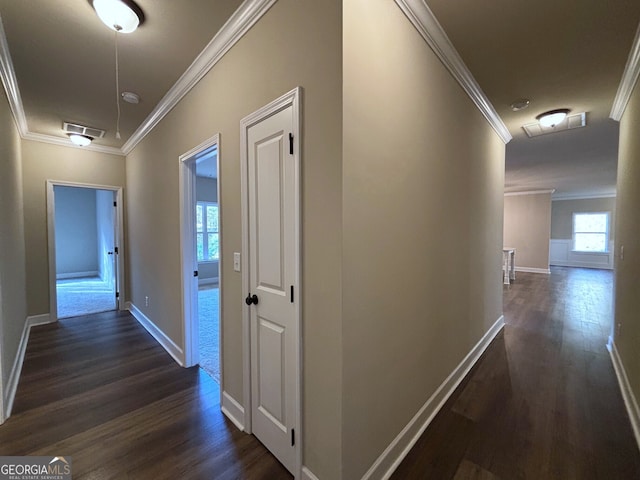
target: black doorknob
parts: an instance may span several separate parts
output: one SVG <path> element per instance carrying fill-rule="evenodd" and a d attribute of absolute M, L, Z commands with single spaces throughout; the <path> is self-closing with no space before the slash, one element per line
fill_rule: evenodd
<path fill-rule="evenodd" d="M 255 295 L 248 295 L 245 300 L 245 302 L 247 305 L 256 304 L 256 306 L 259 302 L 257 295 L 253 294 Z"/>

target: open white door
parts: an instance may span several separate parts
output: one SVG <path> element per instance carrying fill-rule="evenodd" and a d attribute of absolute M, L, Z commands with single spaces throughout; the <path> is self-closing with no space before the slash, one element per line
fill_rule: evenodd
<path fill-rule="evenodd" d="M 251 117 L 253 121 L 243 123 L 243 147 L 246 151 L 246 206 L 248 259 L 244 277 L 248 279 L 245 303 L 248 310 L 250 330 L 251 428 L 256 437 L 293 473 L 299 470 L 300 404 L 300 337 L 299 301 L 295 293 L 299 291 L 299 157 L 294 145 L 297 140 L 297 110 L 293 102 L 283 105 L 276 103 L 275 111 L 262 110 Z"/>

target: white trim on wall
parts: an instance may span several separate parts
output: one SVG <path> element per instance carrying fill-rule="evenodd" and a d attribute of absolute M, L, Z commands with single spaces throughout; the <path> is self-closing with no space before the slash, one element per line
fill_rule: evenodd
<path fill-rule="evenodd" d="M 9 418 L 11 413 L 21 373 L 31 328 L 38 325 L 48 324 L 53 322 L 49 314 L 44 314 L 40 315 L 27 317 L 24 324 L 22 333 L 17 352 L 10 373 L 6 388 L 6 394 L 4 397 L 4 419 Z"/>
<path fill-rule="evenodd" d="M 305 466 L 302 467 L 301 476 L 301 480 L 319 480 L 319 479 L 316 475 L 312 473 L 310 469 Z"/>
<path fill-rule="evenodd" d="M 57 321 L 57 304 L 55 234 L 55 198 L 54 187 L 60 186 L 112 191 L 116 193 L 115 238 L 118 251 L 116 258 L 117 267 L 116 278 L 116 291 L 121 294 L 116 300 L 116 310 L 125 310 L 124 303 L 125 282 L 124 259 L 124 214 L 123 187 L 117 186 L 82 183 L 53 180 L 47 180 L 46 185 L 48 252 L 49 280 L 50 314 L 52 321 Z"/>
<path fill-rule="evenodd" d="M 555 191 L 555 189 L 546 189 L 544 190 L 534 190 L 526 191 L 510 192 L 506 192 L 505 191 L 504 196 L 515 196 L 528 195 L 545 194 L 549 193 L 553 194 Z"/>
<path fill-rule="evenodd" d="M 614 100 L 610 116 L 614 121 L 620 121 L 622 117 L 640 74 L 640 25 L 639 25 L 629 54 L 623 75 Z"/>
<path fill-rule="evenodd" d="M 476 363 L 492 341 L 504 327 L 504 316 L 500 316 L 460 363 L 443 382 L 396 437 L 376 460 L 362 478 L 364 480 L 382 479 L 387 480 L 394 472 L 458 386 Z"/>
<path fill-rule="evenodd" d="M 394 0 L 397 4 L 444 65 L 458 82 L 506 145 L 513 137 L 504 123 L 462 59 L 449 39 L 446 33 L 424 0 Z"/>
<path fill-rule="evenodd" d="M 616 198 L 616 192 L 612 193 L 608 193 L 586 194 L 579 194 L 563 193 L 552 195 L 552 201 L 573 200 L 593 199 L 602 198 Z"/>
<path fill-rule="evenodd" d="M 168 337 L 159 327 L 131 302 L 126 302 L 126 308 L 132 315 L 151 335 L 174 359 L 179 365 L 184 367 L 184 351 Z"/>
<path fill-rule="evenodd" d="M 551 273 L 549 268 L 544 269 L 544 268 L 525 267 L 521 267 L 515 266 L 515 271 L 520 272 L 532 273 L 549 274 Z"/>
<path fill-rule="evenodd" d="M 241 403 L 236 400 L 229 394 L 225 391 L 222 390 L 221 399 L 221 410 L 234 424 L 239 430 L 244 431 L 245 429 L 245 410 Z"/>
<path fill-rule="evenodd" d="M 588 268 L 605 269 L 613 269 L 615 260 L 614 247 L 614 241 L 609 240 L 609 252 L 579 252 L 573 251 L 573 239 L 550 239 L 549 247 L 550 257 L 550 265 L 558 266 Z"/>
<path fill-rule="evenodd" d="M 56 274 L 56 279 L 60 280 L 61 279 L 84 278 L 99 276 L 99 271 L 88 271 L 84 272 L 78 272 L 64 273 Z"/>
<path fill-rule="evenodd" d="M 627 374 L 616 347 L 614 339 L 610 336 L 607 346 L 610 354 L 619 385 L 630 420 L 636 441 L 640 449 L 640 407 L 629 382 Z"/>
<path fill-rule="evenodd" d="M 157 105 L 154 109 L 122 147 L 122 152 L 128 155 L 135 147 L 177 104 L 244 35 L 270 8 L 278 0 L 245 0 L 227 21 L 193 62 Z"/>

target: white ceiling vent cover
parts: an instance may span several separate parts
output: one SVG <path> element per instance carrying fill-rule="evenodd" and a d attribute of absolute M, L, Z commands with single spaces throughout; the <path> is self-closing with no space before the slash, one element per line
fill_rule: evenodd
<path fill-rule="evenodd" d="M 568 115 L 565 121 L 554 127 L 544 127 L 537 122 L 525 125 L 523 125 L 523 129 L 529 137 L 534 137 L 551 133 L 554 133 L 579 128 L 586 126 L 586 112 Z"/>
<path fill-rule="evenodd" d="M 63 122 L 63 129 L 65 133 L 72 134 L 76 134 L 88 136 L 94 138 L 101 138 L 105 136 L 105 131 L 95 128 L 80 125 L 67 122 Z"/>

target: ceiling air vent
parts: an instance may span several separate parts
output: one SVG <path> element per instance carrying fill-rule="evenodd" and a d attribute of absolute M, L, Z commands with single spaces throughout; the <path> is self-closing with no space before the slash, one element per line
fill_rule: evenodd
<path fill-rule="evenodd" d="M 76 134 L 88 136 L 92 138 L 101 138 L 105 136 L 105 131 L 95 128 L 80 125 L 67 122 L 63 122 L 63 129 L 65 133 L 70 134 Z"/>
<path fill-rule="evenodd" d="M 525 125 L 522 127 L 528 136 L 532 137 L 569 130 L 586 126 L 586 112 L 578 113 L 576 114 L 568 115 L 564 121 L 554 127 L 544 127 L 537 122 Z"/>

